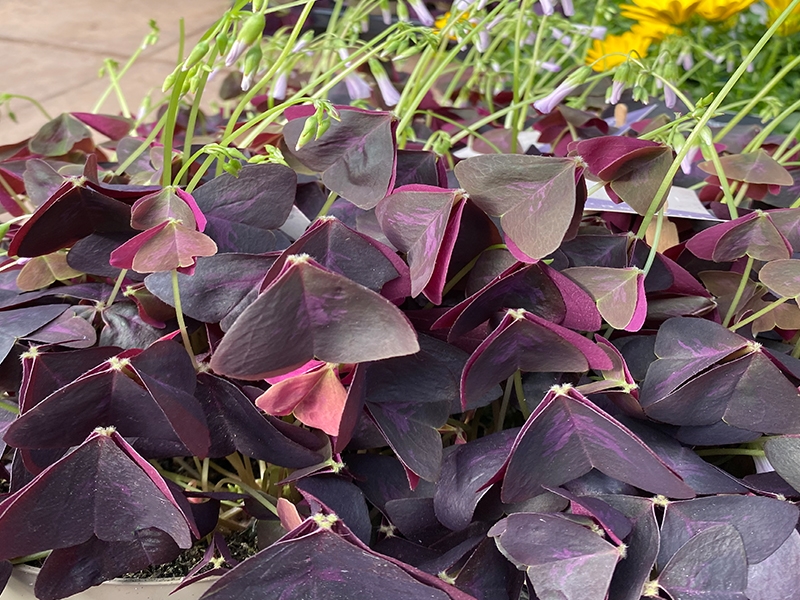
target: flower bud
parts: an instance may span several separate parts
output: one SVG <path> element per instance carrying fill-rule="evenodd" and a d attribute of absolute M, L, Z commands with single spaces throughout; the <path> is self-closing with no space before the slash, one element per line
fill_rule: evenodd
<path fill-rule="evenodd" d="M 388 26 L 392 24 L 392 14 L 390 9 L 390 5 L 388 0 L 380 0 L 379 5 L 383 20 L 384 24 Z"/>
<path fill-rule="evenodd" d="M 434 25 L 435 21 L 423 0 L 409 0 L 412 9 L 416 14 L 420 22 L 425 26 L 430 27 Z"/>
<path fill-rule="evenodd" d="M 183 64 L 182 71 L 186 71 L 198 64 L 205 58 L 209 50 L 209 44 L 207 40 L 201 40 L 194 48 Z"/>
<path fill-rule="evenodd" d="M 410 21 L 409 13 L 407 8 L 404 2 L 398 1 L 396 9 L 398 20 L 402 22 L 406 22 Z"/>
<path fill-rule="evenodd" d="M 318 127 L 316 118 L 308 117 L 306 120 L 297 142 L 295 146 L 295 150 L 298 151 L 308 143 L 316 138 Z"/>
<path fill-rule="evenodd" d="M 261 38 L 265 25 L 265 16 L 261 13 L 254 13 L 245 20 L 225 61 L 226 66 L 232 66 L 248 47 Z"/>
<path fill-rule="evenodd" d="M 248 91 L 252 85 L 262 59 L 263 54 L 260 45 L 254 45 L 246 54 L 244 62 L 243 77 L 241 85 L 241 89 L 244 91 Z"/>
<path fill-rule="evenodd" d="M 385 70 L 378 60 L 369 60 L 369 66 L 378 86 L 383 99 L 386 106 L 393 106 L 397 104 L 400 98 L 400 94 L 391 82 Z"/>
<path fill-rule="evenodd" d="M 228 44 L 230 40 L 230 37 L 227 31 L 222 31 L 216 35 L 215 41 L 217 48 L 217 50 L 220 55 L 224 55 L 228 48 Z"/>

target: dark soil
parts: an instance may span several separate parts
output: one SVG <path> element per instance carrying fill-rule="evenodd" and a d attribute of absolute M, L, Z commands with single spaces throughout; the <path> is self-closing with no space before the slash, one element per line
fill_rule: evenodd
<path fill-rule="evenodd" d="M 183 552 L 175 561 L 161 565 L 152 566 L 139 572 L 126 574 L 123 578 L 139 579 L 160 578 L 184 578 L 189 572 L 202 558 L 209 544 L 204 539 L 195 543 L 193 547 Z M 240 562 L 258 552 L 255 523 L 250 527 L 242 532 L 226 535 L 226 541 L 232 556 Z"/>

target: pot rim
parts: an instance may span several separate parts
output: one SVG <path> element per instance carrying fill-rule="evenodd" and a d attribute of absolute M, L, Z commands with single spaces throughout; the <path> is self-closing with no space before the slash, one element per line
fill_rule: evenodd
<path fill-rule="evenodd" d="M 169 585 L 175 587 L 184 579 L 177 577 L 171 578 L 115 578 L 104 582 L 99 585 L 104 585 L 108 584 L 125 586 L 129 585 L 144 586 L 165 586 Z M 15 564 L 14 568 L 33 576 L 37 576 L 42 568 L 24 564 Z M 212 580 L 218 578 L 218 576 L 211 576 L 206 579 Z"/>

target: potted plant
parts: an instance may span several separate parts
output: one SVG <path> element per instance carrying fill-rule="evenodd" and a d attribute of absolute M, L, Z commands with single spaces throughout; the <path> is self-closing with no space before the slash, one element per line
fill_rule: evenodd
<path fill-rule="evenodd" d="M 800 261 L 792 257 L 800 241 L 796 129 L 776 135 L 798 107 L 791 103 L 760 131 L 737 123 L 753 108 L 725 100 L 800 3 L 796 0 L 764 27 L 738 69 L 709 96 L 685 87 L 657 55 L 587 56 L 594 40 L 588 8 L 523 1 L 521 7 L 511 3 L 457 7 L 431 24 L 421 4 L 397 5 L 399 20 L 370 40 L 360 40 L 360 24 L 380 3 L 335 4 L 324 33 L 306 30 L 313 1 L 286 8 L 238 2 L 210 29 L 164 84 L 166 99 L 138 120 L 83 112 L 60 115 L 25 142 L 0 149 L 3 262 L 0 267 L 0 582 L 12 600 L 25 588 L 41 599 L 122 593 L 94 586 L 128 574 L 181 574 L 179 598 L 257 598 L 614 599 L 649 597 L 783 599 L 797 593 L 800 403 Z M 680 99 L 682 113 L 602 115 L 602 93 L 616 104 L 632 86 L 632 103 L 659 89 L 667 104 Z M 224 62 L 237 68 L 221 114 L 203 114 L 199 107 L 207 79 Z M 675 183 L 700 189 L 688 210 Z M 273 35 L 262 38 L 267 17 L 282 19 Z M 713 120 L 739 106 L 731 126 Z M 406 23 L 409 6 L 423 24 Z M 98 146 L 92 129 L 111 140 Z"/>

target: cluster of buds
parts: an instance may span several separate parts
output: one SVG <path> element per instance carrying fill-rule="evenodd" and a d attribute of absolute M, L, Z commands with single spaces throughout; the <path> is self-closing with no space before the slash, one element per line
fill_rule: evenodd
<path fill-rule="evenodd" d="M 331 124 L 330 119 L 341 120 L 338 112 L 330 102 L 326 100 L 314 100 L 315 114 L 307 119 L 295 146 L 295 151 L 299 150 L 308 143 L 321 137 L 329 128 Z"/>

